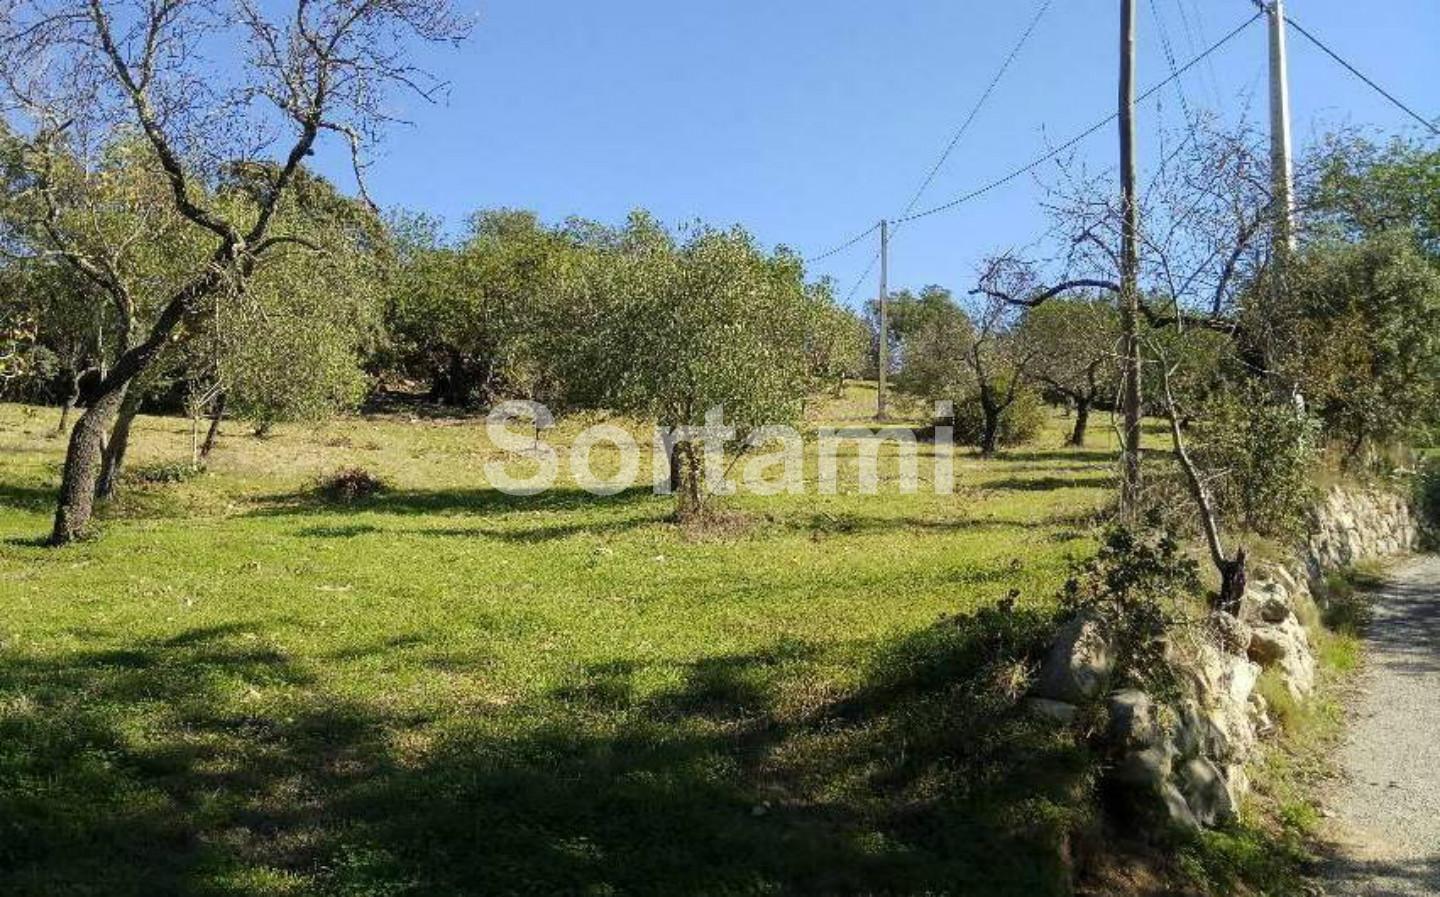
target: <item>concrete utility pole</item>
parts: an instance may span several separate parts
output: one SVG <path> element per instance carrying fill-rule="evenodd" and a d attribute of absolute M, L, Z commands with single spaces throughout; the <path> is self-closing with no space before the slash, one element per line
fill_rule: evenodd
<path fill-rule="evenodd" d="M 1140 498 L 1141 374 L 1139 335 L 1140 298 L 1138 286 L 1139 256 L 1138 248 L 1139 214 L 1136 185 L 1135 134 L 1135 0 L 1121 0 L 1121 19 L 1119 113 L 1120 159 L 1123 204 L 1120 309 L 1123 329 L 1122 390 L 1123 429 L 1122 510 L 1128 515 L 1138 510 Z"/>
<path fill-rule="evenodd" d="M 1268 7 L 1270 55 L 1270 90 L 1272 189 L 1275 219 L 1274 224 L 1274 240 L 1277 252 L 1289 253 L 1295 249 L 1293 176 L 1286 26 L 1284 0 L 1271 0 Z"/>
<path fill-rule="evenodd" d="M 877 419 L 883 421 L 887 419 L 887 390 L 888 370 L 890 363 L 888 304 L 888 254 L 889 238 L 888 221 L 883 219 L 880 223 L 880 251 L 879 300 L 880 317 L 879 338 L 878 387 Z"/>

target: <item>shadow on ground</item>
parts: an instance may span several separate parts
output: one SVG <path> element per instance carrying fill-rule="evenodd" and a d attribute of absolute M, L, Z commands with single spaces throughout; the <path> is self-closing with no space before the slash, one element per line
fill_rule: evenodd
<path fill-rule="evenodd" d="M 942 622 L 901 639 L 861 647 L 861 683 L 838 693 L 815 679 L 822 652 L 810 644 L 781 641 L 762 651 L 706 657 L 681 668 L 663 689 L 643 663 L 622 660 L 576 669 L 567 680 L 512 705 L 436 718 L 398 709 L 402 702 L 355 703 L 325 693 L 306 665 L 270 644 L 263 632 L 236 626 L 190 630 L 170 639 L 36 658 L 13 648 L 0 655 L 0 889 L 6 895 L 398 894 L 808 894 L 1062 894 L 1066 877 L 1059 846 L 1087 807 L 1088 758 L 1071 740 L 1018 713 L 1007 673 L 1043 641 L 1046 614 L 996 611 Z M 423 640 L 408 636 L 377 651 L 424 651 Z"/>

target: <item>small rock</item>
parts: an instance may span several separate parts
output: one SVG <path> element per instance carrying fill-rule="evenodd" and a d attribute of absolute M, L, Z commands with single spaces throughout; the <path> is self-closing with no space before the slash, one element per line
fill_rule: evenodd
<path fill-rule="evenodd" d="M 1073 619 L 1062 627 L 1041 668 L 1033 692 L 1037 697 L 1079 705 L 1094 699 L 1103 693 L 1112 675 L 1115 659 L 1109 635 L 1103 623 L 1093 616 L 1082 615 Z"/>
<path fill-rule="evenodd" d="M 1289 604 L 1277 595 L 1272 594 L 1266 597 L 1259 607 L 1259 615 L 1266 623 L 1277 624 L 1287 619 L 1291 614 Z"/>
<path fill-rule="evenodd" d="M 1177 773 L 1181 783 L 1180 789 L 1193 815 L 1203 826 L 1211 827 L 1234 818 L 1238 809 L 1230 792 L 1227 781 L 1213 762 L 1204 758 L 1196 758 L 1184 763 Z"/>
<path fill-rule="evenodd" d="M 1142 691 L 1130 689 L 1112 693 L 1107 699 L 1108 721 L 1108 739 L 1111 744 L 1124 749 L 1152 746 L 1159 742 L 1163 734 L 1159 722 L 1156 708 L 1150 697 Z"/>
<path fill-rule="evenodd" d="M 1111 769 L 1110 775 L 1113 780 L 1124 784 L 1159 790 L 1167 782 L 1173 768 L 1173 747 L 1162 744 L 1130 752 Z"/>
<path fill-rule="evenodd" d="M 1200 829 L 1201 825 L 1181 791 L 1172 783 L 1166 782 L 1160 790 L 1160 798 L 1169 822 L 1177 827 L 1189 831 L 1196 831 Z"/>
<path fill-rule="evenodd" d="M 1051 721 L 1063 726 L 1068 726 L 1074 724 L 1080 709 L 1074 704 L 1042 698 L 1032 697 L 1025 702 L 1026 709 L 1033 716 Z"/>

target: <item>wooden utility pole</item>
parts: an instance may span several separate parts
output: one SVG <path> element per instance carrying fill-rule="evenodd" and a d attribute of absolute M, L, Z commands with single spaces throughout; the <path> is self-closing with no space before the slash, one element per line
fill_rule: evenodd
<path fill-rule="evenodd" d="M 1284 0 L 1272 0 L 1267 9 L 1269 17 L 1270 57 L 1270 112 L 1272 180 L 1272 200 L 1274 212 L 1274 243 L 1277 257 L 1282 259 L 1295 249 L 1295 239 L 1289 84 Z"/>
<path fill-rule="evenodd" d="M 877 419 L 883 421 L 887 419 L 887 384 L 890 361 L 888 305 L 888 250 L 889 242 L 888 221 L 882 219 L 880 226 L 879 312 L 880 316 L 879 337 L 878 381 Z"/>
<path fill-rule="evenodd" d="M 1139 331 L 1140 301 L 1138 282 L 1139 260 L 1139 214 L 1136 185 L 1135 134 L 1134 110 L 1135 100 L 1135 0 L 1121 0 L 1121 23 L 1119 109 L 1120 162 L 1123 206 L 1120 309 L 1123 329 L 1122 392 L 1123 430 L 1122 511 L 1129 516 L 1138 510 L 1140 497 L 1141 371 Z"/>

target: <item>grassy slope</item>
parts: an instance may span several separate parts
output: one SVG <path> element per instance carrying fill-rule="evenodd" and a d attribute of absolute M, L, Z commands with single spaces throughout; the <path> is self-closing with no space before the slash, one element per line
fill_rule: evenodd
<path fill-rule="evenodd" d="M 483 463 L 497 457 L 476 422 L 352 418 L 314 429 L 288 426 L 263 443 L 231 425 L 207 474 L 180 484 L 132 488 L 105 519 L 103 540 L 59 550 L 42 549 L 64 443 L 49 436 L 55 411 L 0 404 L 0 892 L 9 894 L 794 893 L 1049 893 L 1061 877 L 1054 848 L 1082 765 L 1072 746 L 1014 721 L 981 727 L 960 691 L 977 649 L 940 615 L 973 611 L 1018 589 L 1021 609 L 1048 606 L 1070 557 L 1091 547 L 1083 519 L 1107 498 L 1113 435 L 1097 426 L 1091 451 L 1062 449 L 1063 420 L 1033 446 L 990 463 L 961 457 L 957 495 L 852 495 L 732 499 L 742 518 L 716 533 L 687 533 L 665 522 L 670 502 L 641 490 L 598 499 L 569 485 L 544 497 L 513 499 L 481 487 Z M 391 480 L 391 493 L 346 509 L 315 503 L 307 488 L 317 473 L 356 463 Z M 133 455 L 135 466 L 189 456 L 189 426 L 175 419 L 142 418 Z M 840 420 L 864 414 L 863 386 L 827 412 Z M 563 445 L 575 423 L 550 438 Z"/>

